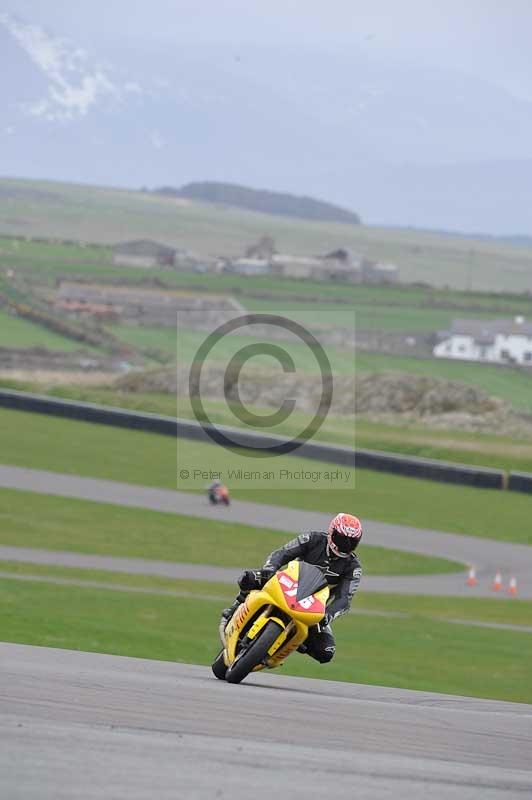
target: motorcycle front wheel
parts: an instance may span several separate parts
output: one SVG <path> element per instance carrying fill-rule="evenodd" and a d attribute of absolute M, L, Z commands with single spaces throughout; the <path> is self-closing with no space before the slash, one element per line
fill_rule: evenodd
<path fill-rule="evenodd" d="M 224 660 L 223 655 L 223 648 L 213 663 L 211 667 L 213 674 L 220 680 L 224 680 L 226 676 L 227 671 L 227 667 Z"/>
<path fill-rule="evenodd" d="M 265 625 L 263 630 L 255 641 L 251 645 L 227 670 L 225 677 L 226 681 L 230 683 L 240 683 L 253 669 L 264 661 L 270 648 L 283 630 L 281 626 L 276 622 L 272 620 Z"/>

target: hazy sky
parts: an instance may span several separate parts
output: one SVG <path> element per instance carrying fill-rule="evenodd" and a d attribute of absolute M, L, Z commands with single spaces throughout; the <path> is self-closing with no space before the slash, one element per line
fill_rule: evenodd
<path fill-rule="evenodd" d="M 532 101 L 532 0 L 365 0 L 153 0 L 137 3 L 126 0 L 3 0 L 0 8 L 43 26 L 50 26 L 58 34 L 75 39 L 81 45 L 94 45 L 99 39 L 105 48 L 113 40 L 169 39 L 177 43 L 216 42 L 273 44 L 280 42 L 300 45 L 306 42 L 328 47 L 340 44 L 363 48 L 368 54 L 378 56 L 383 52 L 415 62 L 454 68 L 495 82 Z"/>
<path fill-rule="evenodd" d="M 0 89 L 4 102 L 0 131 L 0 174 L 130 186 L 179 185 L 191 180 L 212 179 L 317 196 L 357 210 L 366 221 L 453 229 L 531 233 L 532 117 L 532 0 L 337 0 L 33 0 L 0 0 Z"/>

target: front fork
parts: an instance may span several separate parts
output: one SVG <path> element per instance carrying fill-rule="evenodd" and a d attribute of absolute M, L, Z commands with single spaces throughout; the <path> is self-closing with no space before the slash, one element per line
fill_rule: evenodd
<path fill-rule="evenodd" d="M 219 627 L 218 632 L 219 630 L 219 635 L 222 646 L 225 650 L 226 643 L 225 634 L 225 629 L 230 619 L 231 618 L 225 619 L 227 618 L 222 617 L 220 621 Z"/>

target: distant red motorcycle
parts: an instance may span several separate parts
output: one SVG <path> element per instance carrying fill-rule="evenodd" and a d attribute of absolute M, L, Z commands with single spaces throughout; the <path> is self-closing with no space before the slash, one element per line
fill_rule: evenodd
<path fill-rule="evenodd" d="M 208 494 L 209 502 L 213 505 L 223 504 L 227 506 L 230 504 L 230 499 L 229 492 L 226 486 L 220 483 L 216 482 L 210 485 L 208 489 Z"/>

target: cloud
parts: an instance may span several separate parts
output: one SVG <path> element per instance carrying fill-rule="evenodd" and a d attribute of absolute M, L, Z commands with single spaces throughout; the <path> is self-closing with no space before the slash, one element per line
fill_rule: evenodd
<path fill-rule="evenodd" d="M 157 130 L 153 130 L 150 135 L 150 141 L 155 150 L 160 150 L 164 148 L 166 144 L 166 142 L 162 136 Z"/>
<path fill-rule="evenodd" d="M 127 81 L 123 86 L 124 92 L 140 95 L 144 94 L 142 87 L 138 83 L 131 81 Z"/>
<path fill-rule="evenodd" d="M 91 108 L 105 98 L 113 97 L 119 100 L 124 93 L 142 94 L 142 88 L 137 84 L 129 82 L 121 86 L 112 80 L 107 69 L 99 65 L 91 64 L 87 52 L 64 39 L 54 37 L 38 26 L 21 21 L 5 13 L 0 13 L 0 21 L 36 66 L 49 81 L 45 96 L 25 107 L 25 111 L 31 115 L 52 121 L 57 120 L 66 121 L 86 116 Z"/>

